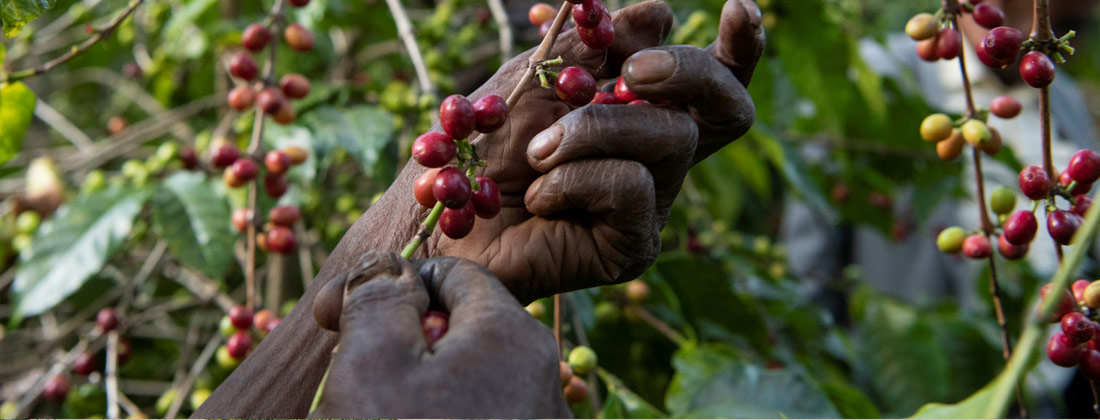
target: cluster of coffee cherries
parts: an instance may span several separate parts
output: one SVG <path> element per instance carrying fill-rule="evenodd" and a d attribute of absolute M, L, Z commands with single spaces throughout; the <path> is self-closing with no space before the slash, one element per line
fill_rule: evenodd
<path fill-rule="evenodd" d="M 50 401 L 59 402 L 64 401 L 72 388 L 68 374 L 58 374 L 48 379 L 43 388 L 42 396 Z M 77 355 L 72 363 L 72 373 L 81 376 L 88 376 L 102 370 L 103 363 L 95 353 L 86 351 Z M 97 314 L 95 329 L 102 335 L 119 328 L 120 322 L 118 315 L 114 308 L 102 308 Z M 131 347 L 129 342 L 124 336 L 119 336 L 116 360 L 119 365 L 124 364 L 131 358 Z"/>
<path fill-rule="evenodd" d="M 981 118 L 965 117 L 959 120 L 952 120 L 948 115 L 941 113 L 935 113 L 926 117 L 922 122 L 919 131 L 923 140 L 936 143 L 937 154 L 942 160 L 949 161 L 956 159 L 960 156 L 966 143 L 978 149 L 991 156 L 996 155 L 1001 149 L 1003 142 L 1001 135 L 996 129 L 987 125 Z M 990 102 L 989 111 L 994 115 L 1005 119 L 1014 118 L 1021 112 L 1022 106 L 1019 102 L 1010 96 L 1002 96 L 994 99 Z"/>
<path fill-rule="evenodd" d="M 615 32 L 609 11 L 600 0 L 568 0 L 573 3 L 572 16 L 573 20 L 577 26 L 577 32 L 580 39 L 585 45 L 592 49 L 601 50 L 608 48 L 613 43 Z M 536 3 L 529 11 L 528 17 L 530 22 L 540 30 L 540 37 L 544 37 L 549 31 L 553 23 L 556 13 L 554 7 L 545 3 Z"/>
<path fill-rule="evenodd" d="M 422 331 L 430 352 L 432 346 L 437 341 L 447 332 L 449 325 L 449 316 L 447 313 L 433 310 L 429 310 L 422 318 Z"/>
<path fill-rule="evenodd" d="M 439 114 L 444 133 L 430 132 L 421 135 L 413 142 L 411 155 L 419 164 L 429 169 L 420 176 L 414 185 L 414 196 L 423 207 L 432 208 L 441 202 L 444 207 L 437 224 L 444 234 L 453 239 L 461 239 L 472 231 L 476 216 L 487 219 L 497 216 L 501 209 L 501 193 L 495 182 L 487 177 L 472 177 L 474 165 L 485 165 L 473 154 L 473 147 L 466 139 L 476 130 L 482 133 L 494 132 L 505 124 L 509 111 L 507 103 L 500 95 L 490 94 L 481 97 L 472 104 L 463 95 L 451 95 L 442 102 Z M 448 165 L 457 157 L 458 166 Z M 464 171 L 461 167 L 468 163 L 470 167 Z"/>
<path fill-rule="evenodd" d="M 1100 326 L 1093 318 L 1097 316 L 1096 308 L 1100 308 L 1100 281 L 1077 280 L 1071 285 L 1072 293 L 1068 290 L 1053 291 L 1053 283 L 1045 284 L 1040 291 L 1041 303 L 1057 297 L 1056 310 L 1047 321 L 1054 323 L 1060 323 L 1061 331 L 1055 332 L 1050 338 L 1046 347 L 1048 358 L 1054 363 L 1063 367 L 1079 366 L 1080 371 L 1091 380 L 1100 380 Z"/>
<path fill-rule="evenodd" d="M 293 251 L 297 245 L 296 237 L 293 230 L 293 226 L 301 217 L 301 213 L 298 207 L 293 205 L 280 205 L 272 208 L 268 213 L 267 221 L 264 225 L 261 233 L 257 233 L 257 246 L 262 250 L 279 254 L 287 254 Z M 239 233 L 247 233 L 248 227 L 255 215 L 251 209 L 242 208 L 234 211 L 231 218 L 234 226 Z"/>
<path fill-rule="evenodd" d="M 1019 59 L 1019 73 L 1022 79 L 1030 86 L 1036 88 L 1048 87 L 1053 81 L 1055 74 L 1054 63 L 1048 55 L 1039 50 L 1032 50 L 1025 53 L 1020 57 L 1020 52 L 1026 48 L 1038 48 L 1027 40 L 1022 32 L 1014 28 L 1005 26 L 999 26 L 992 29 L 976 47 L 976 53 L 981 62 L 991 68 L 1004 68 L 1014 63 Z M 1064 39 L 1056 42 L 1067 48 Z M 1056 57 L 1060 58 L 1060 54 L 1055 51 Z"/>
<path fill-rule="evenodd" d="M 561 381 L 566 401 L 571 404 L 575 404 L 583 402 L 588 396 L 588 383 L 579 375 L 586 375 L 596 367 L 597 363 L 597 357 L 595 352 L 591 348 L 584 346 L 577 346 L 570 351 L 566 361 L 559 362 L 560 374 Z"/>
<path fill-rule="evenodd" d="M 260 340 L 273 330 L 282 321 L 272 311 L 264 309 L 254 313 L 244 305 L 239 305 L 230 309 L 229 313 L 222 318 L 219 324 L 219 331 L 226 339 L 226 343 L 218 348 L 215 354 L 215 359 L 220 366 L 228 368 L 235 368 L 241 361 L 245 359 L 254 347 L 253 339 Z"/>
<path fill-rule="evenodd" d="M 288 99 L 301 99 L 308 95 L 310 88 L 310 82 L 303 75 L 293 73 L 284 75 L 280 80 L 278 87 L 265 86 L 266 80 L 252 85 L 253 81 L 260 75 L 260 68 L 250 52 L 259 52 L 267 48 L 273 36 L 268 26 L 261 23 L 252 23 L 243 31 L 241 43 L 246 50 L 235 53 L 229 60 L 229 72 L 241 82 L 227 94 L 228 105 L 239 111 L 243 111 L 256 105 L 259 110 L 271 116 L 278 124 L 289 124 L 295 120 L 297 114 Z M 314 38 L 311 32 L 299 24 L 295 23 L 287 26 L 284 31 L 283 36 L 289 47 L 295 51 L 302 52 L 311 50 L 314 45 Z M 308 0 L 290 3 L 308 4 Z"/>
<path fill-rule="evenodd" d="M 919 57 L 926 61 L 933 62 L 941 59 L 950 60 L 959 56 L 962 51 L 962 38 L 957 29 L 950 27 L 948 15 L 942 9 L 934 15 L 929 13 L 921 13 L 914 16 L 906 23 L 905 32 L 913 39 L 917 41 L 916 50 Z M 1004 22 L 1004 12 L 995 6 L 976 0 L 959 3 L 959 10 L 965 14 L 971 14 L 976 23 L 986 28 L 996 28 Z"/>
<path fill-rule="evenodd" d="M 210 154 L 210 166 L 215 169 L 224 169 L 223 180 L 231 188 L 239 188 L 256 178 L 259 174 L 259 166 L 251 157 L 242 153 L 240 149 L 233 144 L 224 141 L 212 146 Z M 267 170 L 264 179 L 264 188 L 269 197 L 277 199 L 286 193 L 289 184 L 284 174 L 293 166 L 305 161 L 308 155 L 304 148 L 294 146 L 289 146 L 281 149 L 268 152 L 264 158 L 264 163 Z"/>

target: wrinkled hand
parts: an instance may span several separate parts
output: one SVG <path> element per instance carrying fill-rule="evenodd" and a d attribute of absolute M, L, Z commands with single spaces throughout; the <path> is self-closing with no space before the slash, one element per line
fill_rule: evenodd
<path fill-rule="evenodd" d="M 549 329 L 526 313 L 519 303 L 488 270 L 470 261 L 453 258 L 437 258 L 410 263 L 391 251 L 366 252 L 358 265 L 330 281 L 314 300 L 314 317 L 322 327 L 340 331 L 339 348 L 334 358 L 319 407 L 310 416 L 325 418 L 554 418 L 571 416 L 562 394 L 556 346 Z M 431 306 L 450 312 L 449 330 L 428 349 L 421 327 L 421 318 Z"/>
<path fill-rule="evenodd" d="M 754 106 L 745 88 L 764 46 L 759 10 L 751 0 L 729 0 L 723 9 L 719 38 L 707 49 L 685 46 L 657 46 L 665 39 L 673 19 L 668 5 L 654 1 L 632 5 L 614 13 L 615 41 L 608 51 L 596 51 L 583 46 L 574 30 L 562 33 L 549 57 L 563 56 L 566 64 L 585 67 L 599 79 L 614 79 L 621 71 L 628 86 L 641 98 L 653 100 L 671 99 L 685 106 L 591 105 L 572 110 L 553 93 L 532 80 L 504 127 L 478 143 L 479 155 L 489 163 L 479 174 L 491 177 L 500 185 L 504 207 L 499 218 L 478 221 L 471 235 L 455 242 L 437 233 L 429 244 L 431 255 L 447 255 L 467 258 L 489 267 L 522 302 L 570 290 L 633 279 L 652 264 L 660 248 L 659 235 L 689 167 L 744 134 L 754 122 Z M 471 99 L 492 93 L 507 97 L 526 67 L 530 51 L 506 63 Z M 417 165 L 410 165 L 408 171 L 423 172 Z"/>

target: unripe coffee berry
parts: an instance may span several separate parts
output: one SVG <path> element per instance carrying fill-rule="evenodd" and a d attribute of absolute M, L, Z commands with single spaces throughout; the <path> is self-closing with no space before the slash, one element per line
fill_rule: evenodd
<path fill-rule="evenodd" d="M 252 90 L 249 86 L 243 85 L 239 85 L 230 91 L 227 97 L 227 103 L 233 108 L 239 111 L 244 111 L 252 106 L 254 99 L 254 95 Z"/>
<path fill-rule="evenodd" d="M 1033 200 L 1041 200 L 1047 198 L 1050 192 L 1052 186 L 1051 181 L 1047 173 L 1043 168 L 1036 166 L 1029 166 L 1020 171 L 1018 178 L 1019 185 L 1024 195 Z"/>
<path fill-rule="evenodd" d="M 951 161 L 957 159 L 961 154 L 966 143 L 962 136 L 960 130 L 954 129 L 951 135 L 948 139 L 936 143 L 936 152 L 940 159 L 946 161 Z"/>
<path fill-rule="evenodd" d="M 112 308 L 103 308 L 97 313 L 96 320 L 96 324 L 100 331 L 104 333 L 111 331 L 117 328 L 119 324 L 119 320 L 115 310 Z"/>
<path fill-rule="evenodd" d="M 242 46 L 251 51 L 256 52 L 261 51 L 271 39 L 271 32 L 267 27 L 259 23 L 252 23 L 242 32 Z"/>
<path fill-rule="evenodd" d="M 591 348 L 584 346 L 578 346 L 571 350 L 567 359 L 570 365 L 576 374 L 584 375 L 596 367 L 597 363 L 597 358 L 596 354 Z"/>
<path fill-rule="evenodd" d="M 461 239 L 468 235 L 472 230 L 475 223 L 475 211 L 471 202 L 467 202 L 466 206 L 459 209 L 445 208 L 441 214 L 439 220 L 439 226 L 441 231 L 448 237 L 452 239 Z"/>
<path fill-rule="evenodd" d="M 300 147 L 296 146 L 288 146 L 280 149 L 289 156 L 293 165 L 297 165 L 303 163 L 308 157 L 308 152 L 304 149 Z"/>
<path fill-rule="evenodd" d="M 414 142 L 411 151 L 411 156 L 421 165 L 428 168 L 436 168 L 444 166 L 454 158 L 457 152 L 457 148 L 453 139 L 447 134 L 435 132 L 428 132 L 418 137 Z"/>
<path fill-rule="evenodd" d="M 300 219 L 301 213 L 298 207 L 293 205 L 280 205 L 270 209 L 268 216 L 268 220 L 272 223 L 278 226 L 291 227 Z"/>
<path fill-rule="evenodd" d="M 487 133 L 493 132 L 503 126 L 507 119 L 509 111 L 508 106 L 504 98 L 496 94 L 490 94 L 481 97 L 473 103 L 475 119 L 475 128 L 478 132 Z"/>
<path fill-rule="evenodd" d="M 240 150 L 235 146 L 228 144 L 224 144 L 214 148 L 211 152 L 210 161 L 211 166 L 218 169 L 227 167 L 237 161 L 240 156 Z"/>
<path fill-rule="evenodd" d="M 963 243 L 966 238 L 966 232 L 960 227 L 955 226 L 947 228 L 940 232 L 937 238 L 937 246 L 942 252 L 950 254 L 955 254 L 962 251 Z"/>
<path fill-rule="evenodd" d="M 528 17 L 531 24 L 536 27 L 553 20 L 556 14 L 556 11 L 553 6 L 545 3 L 535 3 L 529 10 Z"/>
<path fill-rule="evenodd" d="M 991 192 L 990 201 L 991 210 L 996 214 L 1001 215 L 1009 214 L 1015 207 L 1017 198 L 1015 194 L 1010 188 L 1003 186 L 998 186 Z"/>
<path fill-rule="evenodd" d="M 434 181 L 439 169 L 430 169 L 419 176 L 414 186 L 414 195 L 418 203 L 427 208 L 433 208 L 437 202 L 433 190 Z"/>
<path fill-rule="evenodd" d="M 1075 214 L 1064 210 L 1055 210 L 1048 213 L 1047 218 L 1047 224 L 1048 232 L 1055 242 L 1061 245 L 1069 245 L 1073 238 L 1081 223 L 1081 218 Z"/>
<path fill-rule="evenodd" d="M 247 330 L 252 327 L 253 312 L 244 305 L 238 305 L 230 309 L 228 315 L 233 326 L 239 330 Z"/>
<path fill-rule="evenodd" d="M 227 350 L 230 356 L 238 360 L 243 360 L 252 348 L 252 341 L 248 332 L 244 331 L 239 331 L 235 333 L 227 340 L 226 345 Z"/>
<path fill-rule="evenodd" d="M 283 76 L 280 81 L 280 88 L 287 98 L 300 99 L 306 97 L 310 91 L 310 81 L 300 74 L 291 73 Z"/>
<path fill-rule="evenodd" d="M 289 187 L 289 182 L 284 174 L 267 173 L 264 177 L 264 189 L 266 194 L 273 199 L 277 199 L 285 194 Z"/>
<path fill-rule="evenodd" d="M 1012 244 L 1005 239 L 1003 235 L 999 235 L 997 240 L 998 250 L 1002 256 L 1009 260 L 1017 260 L 1023 258 L 1027 253 L 1029 249 L 1029 245 L 1025 244 L 1023 245 L 1016 245 Z"/>
<path fill-rule="evenodd" d="M 270 173 L 281 174 L 285 172 L 290 168 L 291 164 L 290 158 L 282 150 L 272 150 L 267 153 L 265 157 L 265 166 Z"/>
<path fill-rule="evenodd" d="M 583 106 L 589 103 L 593 97 L 596 91 L 596 82 L 593 76 L 586 70 L 579 67 L 566 67 L 559 74 L 555 81 L 555 91 L 559 99 L 570 105 L 578 107 Z"/>
<path fill-rule="evenodd" d="M 965 140 L 974 147 L 980 148 L 988 143 L 991 138 L 991 134 L 986 124 L 979 120 L 971 119 L 964 123 L 961 128 L 961 131 Z"/>
<path fill-rule="evenodd" d="M 636 279 L 626 283 L 626 294 L 629 300 L 640 303 L 644 301 L 648 298 L 650 292 L 649 287 L 645 282 Z"/>
<path fill-rule="evenodd" d="M 445 132 L 454 139 L 465 139 L 474 131 L 475 125 L 475 112 L 471 103 L 463 95 L 451 95 L 444 99 L 440 107 L 440 123 Z"/>
<path fill-rule="evenodd" d="M 964 240 L 962 248 L 963 254 L 972 259 L 980 259 L 989 257 L 992 252 L 992 247 L 988 238 L 984 234 L 978 233 L 969 236 Z"/>
<path fill-rule="evenodd" d="M 256 62 L 249 53 L 241 51 L 232 56 L 229 63 L 230 73 L 234 76 L 247 81 L 254 79 L 259 74 L 259 68 Z"/>
<path fill-rule="evenodd" d="M 1080 346 L 1061 332 L 1056 332 L 1050 338 L 1047 345 L 1047 353 L 1050 360 L 1057 365 L 1064 367 L 1074 367 L 1080 360 L 1084 347 Z"/>
<path fill-rule="evenodd" d="M 312 49 L 314 45 L 314 38 L 311 32 L 299 24 L 295 23 L 287 26 L 284 32 L 284 37 L 288 45 L 294 50 L 300 52 L 308 51 Z"/>
<path fill-rule="evenodd" d="M 472 194 L 472 188 L 469 180 L 465 174 L 459 169 L 455 167 L 447 167 L 440 170 L 436 176 L 433 185 L 433 193 L 436 199 L 441 202 L 447 207 L 451 209 L 460 209 L 466 206 L 469 201 Z"/>
<path fill-rule="evenodd" d="M 1084 295 L 1084 302 L 1089 308 L 1096 309 L 1100 308 L 1100 281 L 1092 281 L 1089 285 L 1085 290 Z"/>
<path fill-rule="evenodd" d="M 919 13 L 911 18 L 907 23 L 905 27 L 905 32 L 913 39 L 917 41 L 929 39 L 936 35 L 939 25 L 938 20 L 932 14 L 926 13 Z"/>
<path fill-rule="evenodd" d="M 288 254 L 294 250 L 297 244 L 294 233 L 288 228 L 281 226 L 273 226 L 267 233 L 267 251 L 282 254 Z"/>
<path fill-rule="evenodd" d="M 953 126 L 953 122 L 947 115 L 940 113 L 928 115 L 922 122 L 920 128 L 920 135 L 925 141 L 936 142 L 948 139 L 952 134 Z"/>
<path fill-rule="evenodd" d="M 990 103 L 990 112 L 1000 118 L 1009 119 L 1016 117 L 1022 110 L 1022 105 L 1013 97 L 1005 95 L 993 99 Z"/>
<path fill-rule="evenodd" d="M 1025 210 L 1021 210 L 1014 213 L 1007 218 L 1004 224 L 1003 228 L 1005 239 L 1010 243 L 1016 245 L 1024 245 L 1030 243 L 1035 237 L 1038 227 L 1037 221 L 1035 216 L 1032 212 Z"/>
<path fill-rule="evenodd" d="M 1088 149 L 1084 149 L 1077 152 L 1071 157 L 1066 171 L 1073 180 L 1079 183 L 1091 184 L 1100 178 L 1100 153 Z"/>
<path fill-rule="evenodd" d="M 232 223 L 237 230 L 241 233 L 247 232 L 248 227 L 251 222 L 254 213 L 249 209 L 241 208 L 233 211 L 231 217 Z"/>
<path fill-rule="evenodd" d="M 478 190 L 473 191 L 471 198 L 476 215 L 484 219 L 491 219 L 500 213 L 501 207 L 501 194 L 497 185 L 492 179 L 485 177 L 478 177 L 474 180 L 480 185 Z"/>
<path fill-rule="evenodd" d="M 1054 65 L 1050 58 L 1041 52 L 1037 51 L 1033 51 L 1024 55 L 1020 63 L 1020 75 L 1027 84 L 1035 88 L 1042 88 L 1050 85 L 1055 77 L 1055 70 Z"/>
<path fill-rule="evenodd" d="M 228 315 L 224 315 L 219 321 L 219 332 L 223 337 L 227 339 L 237 332 L 237 327 L 233 326 L 232 321 Z"/>

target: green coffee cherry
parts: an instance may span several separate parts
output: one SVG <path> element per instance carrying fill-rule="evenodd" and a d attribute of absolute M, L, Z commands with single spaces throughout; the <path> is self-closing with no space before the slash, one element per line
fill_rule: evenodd
<path fill-rule="evenodd" d="M 41 222 L 41 218 L 37 212 L 33 211 L 25 211 L 20 214 L 16 221 L 17 233 L 32 234 L 39 228 Z"/>
<path fill-rule="evenodd" d="M 240 361 L 234 358 L 228 351 L 227 346 L 223 345 L 217 349 L 215 357 L 217 364 L 222 368 L 226 370 L 232 370 L 236 368 L 240 363 Z"/>
<path fill-rule="evenodd" d="M 937 239 L 937 247 L 943 252 L 950 254 L 955 254 L 961 252 L 963 243 L 967 235 L 965 231 L 960 227 L 955 226 L 942 230 Z"/>
<path fill-rule="evenodd" d="M 30 247 L 32 241 L 32 237 L 27 234 L 20 233 L 16 235 L 12 238 L 11 245 L 13 250 L 18 253 L 22 253 L 22 252 Z"/>
<path fill-rule="evenodd" d="M 211 394 L 211 390 L 202 388 L 198 388 L 193 391 L 190 396 L 190 403 L 193 410 L 197 410 L 205 401 Z"/>
<path fill-rule="evenodd" d="M 993 212 L 999 215 L 1006 215 L 1012 212 L 1015 208 L 1017 198 L 1015 194 L 1010 188 L 1003 186 L 999 186 L 992 191 L 990 199 L 990 205 Z"/>
<path fill-rule="evenodd" d="M 100 170 L 93 170 L 87 174 L 81 186 L 81 192 L 87 193 L 100 190 L 105 187 L 107 183 L 105 174 Z"/>
<path fill-rule="evenodd" d="M 219 322 L 219 331 L 222 336 L 226 338 L 230 337 L 237 331 L 236 327 L 232 323 L 231 318 L 227 315 L 223 316 Z"/>
<path fill-rule="evenodd" d="M 167 413 L 168 409 L 171 407 L 172 403 L 178 395 L 178 391 L 175 388 L 171 388 L 168 390 L 158 398 L 155 404 L 155 408 L 158 415 L 163 416 Z"/>
<path fill-rule="evenodd" d="M 568 354 L 568 363 L 577 375 L 584 375 L 596 367 L 597 363 L 597 355 L 591 348 L 584 346 L 577 346 Z"/>

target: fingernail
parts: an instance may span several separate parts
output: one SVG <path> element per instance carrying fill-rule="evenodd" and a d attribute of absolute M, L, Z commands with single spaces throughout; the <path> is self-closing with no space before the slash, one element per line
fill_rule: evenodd
<path fill-rule="evenodd" d="M 559 124 L 554 124 L 549 128 L 541 132 L 533 138 L 528 147 L 528 153 L 533 159 L 541 161 L 547 158 L 554 153 L 560 144 L 563 134 L 563 127 Z"/>
<path fill-rule="evenodd" d="M 626 72 L 630 74 L 632 81 L 639 84 L 648 84 L 660 82 L 667 79 L 675 72 L 677 65 L 675 57 L 669 52 L 662 50 L 644 50 L 633 55 L 629 60 Z"/>

